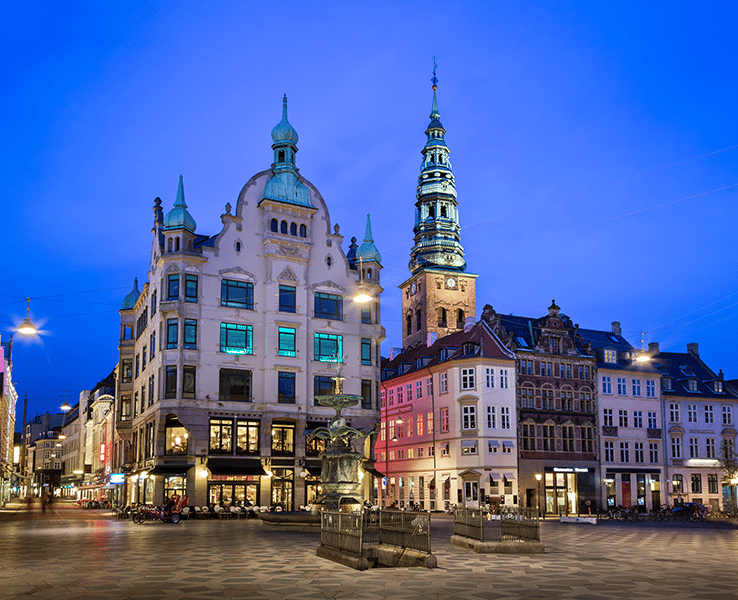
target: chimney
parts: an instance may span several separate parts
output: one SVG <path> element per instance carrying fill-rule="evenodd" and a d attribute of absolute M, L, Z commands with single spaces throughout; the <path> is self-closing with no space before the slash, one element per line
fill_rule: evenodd
<path fill-rule="evenodd" d="M 687 349 L 689 353 L 694 355 L 695 357 L 699 357 L 698 347 L 698 343 L 690 343 L 688 344 L 687 345 Z"/>
<path fill-rule="evenodd" d="M 648 351 L 650 355 L 654 355 L 659 353 L 660 352 L 659 347 L 659 343 L 657 342 L 649 342 Z"/>
<path fill-rule="evenodd" d="M 619 336 L 622 335 L 621 325 L 619 321 L 613 321 L 612 324 L 612 333 Z"/>

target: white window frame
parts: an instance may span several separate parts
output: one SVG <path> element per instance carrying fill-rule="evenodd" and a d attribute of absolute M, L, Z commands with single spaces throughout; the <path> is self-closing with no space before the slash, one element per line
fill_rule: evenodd
<path fill-rule="evenodd" d="M 476 405 L 472 404 L 465 404 L 461 406 L 462 410 L 462 430 L 468 431 L 477 429 L 477 424 Z"/>
<path fill-rule="evenodd" d="M 500 423 L 501 429 L 511 429 L 511 425 L 510 408 L 502 406 L 500 412 Z"/>
<path fill-rule="evenodd" d="M 471 390 L 475 389 L 476 385 L 475 378 L 475 370 L 474 366 L 469 368 L 460 368 L 460 389 L 465 390 Z"/>
<path fill-rule="evenodd" d="M 487 429 L 496 429 L 496 408 L 493 406 L 487 406 Z"/>
<path fill-rule="evenodd" d="M 439 390 L 441 394 L 449 393 L 448 392 L 448 378 L 447 373 L 440 373 L 439 376 Z"/>
<path fill-rule="evenodd" d="M 602 393 L 605 394 L 612 394 L 612 378 L 609 376 L 603 376 L 602 379 Z"/>

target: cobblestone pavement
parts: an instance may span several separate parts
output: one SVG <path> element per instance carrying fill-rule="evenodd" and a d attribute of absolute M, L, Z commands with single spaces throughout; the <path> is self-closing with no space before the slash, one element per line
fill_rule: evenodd
<path fill-rule="evenodd" d="M 191 600 L 208 599 L 391 599 L 456 600 L 544 598 L 651 600 L 660 598 L 714 600 L 738 599 L 738 529 L 725 524 L 706 525 L 606 523 L 595 525 L 569 525 L 552 522 L 542 522 L 542 540 L 547 548 L 545 555 L 480 555 L 449 545 L 452 526 L 449 516 L 433 516 L 433 550 L 440 568 L 372 569 L 363 573 L 315 556 L 320 534 L 271 531 L 258 520 L 185 521 L 178 525 L 158 523 L 133 524 L 130 520 L 115 520 L 110 511 L 85 510 L 69 504 L 57 503 L 51 511 L 0 510 L 0 599 L 20 598 L 61 600 L 111 598 Z"/>

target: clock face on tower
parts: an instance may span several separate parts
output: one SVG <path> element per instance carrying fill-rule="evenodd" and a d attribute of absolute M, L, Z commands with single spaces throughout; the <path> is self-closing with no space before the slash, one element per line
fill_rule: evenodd
<path fill-rule="evenodd" d="M 447 277 L 445 283 L 446 283 L 446 287 L 450 289 L 455 289 L 457 284 L 457 282 L 455 278 L 451 277 Z"/>
<path fill-rule="evenodd" d="M 417 290 L 417 286 L 416 282 L 413 282 L 411 285 L 411 294 L 414 295 L 416 294 Z"/>

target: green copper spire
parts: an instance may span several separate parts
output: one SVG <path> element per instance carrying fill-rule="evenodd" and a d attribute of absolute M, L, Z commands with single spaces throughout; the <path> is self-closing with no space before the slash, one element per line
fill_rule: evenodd
<path fill-rule="evenodd" d="M 416 194 L 416 206 L 414 236 L 414 245 L 411 251 L 409 267 L 413 274 L 424 268 L 446 269 L 456 271 L 463 271 L 466 267 L 463 248 L 460 243 L 460 227 L 458 218 L 457 197 L 455 182 L 449 157 L 450 151 L 445 142 L 445 130 L 440 120 L 437 98 L 436 62 L 434 56 L 434 66 L 432 79 L 433 99 L 429 125 L 426 130 L 427 141 L 422 151 L 423 159 Z"/>
<path fill-rule="evenodd" d="M 165 230 L 184 228 L 194 233 L 196 229 L 196 223 L 194 219 L 188 211 L 185 199 L 183 181 L 183 176 L 180 174 L 177 194 L 173 209 L 165 215 L 163 225 Z"/>
<path fill-rule="evenodd" d="M 374 244 L 371 227 L 370 215 L 367 213 L 366 229 L 364 239 L 364 243 L 356 250 L 355 261 L 361 259 L 362 262 L 371 262 L 369 261 L 381 262 L 381 256 L 378 250 Z"/>

